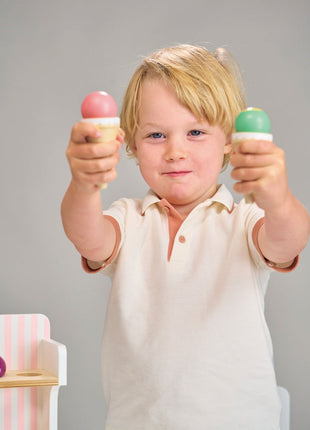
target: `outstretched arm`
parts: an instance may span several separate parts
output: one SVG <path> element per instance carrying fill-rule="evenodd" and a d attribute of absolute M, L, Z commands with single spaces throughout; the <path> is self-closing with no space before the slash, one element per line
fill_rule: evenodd
<path fill-rule="evenodd" d="M 99 262 L 104 261 L 110 257 L 115 246 L 116 236 L 114 228 L 110 221 L 104 217 L 102 213 L 101 198 L 99 184 L 110 182 L 116 177 L 115 168 L 120 159 L 119 150 L 124 137 L 121 130 L 117 140 L 106 143 L 87 143 L 86 136 L 97 137 L 98 130 L 92 124 L 84 123 L 77 123 L 72 130 L 71 137 L 66 154 L 71 168 L 72 180 L 62 201 L 61 212 L 64 229 L 68 237 L 83 256 L 88 260 Z"/>
<path fill-rule="evenodd" d="M 231 158 L 232 171 L 230 176 L 237 181 L 234 186 L 236 192 L 244 194 L 252 194 L 253 198 L 257 205 L 265 211 L 265 221 L 258 234 L 258 244 L 265 258 L 277 264 L 289 265 L 292 261 L 302 250 L 306 245 L 309 237 L 310 227 L 309 215 L 306 209 L 294 196 L 289 188 L 287 179 L 285 157 L 284 151 L 277 147 L 273 142 L 252 140 L 241 143 Z"/>

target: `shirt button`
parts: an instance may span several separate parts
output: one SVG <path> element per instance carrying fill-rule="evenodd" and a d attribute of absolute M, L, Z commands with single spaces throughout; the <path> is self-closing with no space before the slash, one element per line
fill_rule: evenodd
<path fill-rule="evenodd" d="M 181 243 L 185 243 L 186 241 L 186 240 L 185 236 L 181 235 L 179 237 L 179 242 Z"/>

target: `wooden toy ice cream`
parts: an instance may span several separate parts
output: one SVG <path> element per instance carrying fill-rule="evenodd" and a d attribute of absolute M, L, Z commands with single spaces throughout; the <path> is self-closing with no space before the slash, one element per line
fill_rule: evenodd
<path fill-rule="evenodd" d="M 113 98 L 107 93 L 103 91 L 97 91 L 89 94 L 83 101 L 81 107 L 82 121 L 93 123 L 101 132 L 101 138 L 87 138 L 88 142 L 99 143 L 105 143 L 114 140 L 117 136 L 120 125 L 120 120 L 117 116 L 117 105 Z M 101 184 L 99 188 L 103 189 L 107 188 L 107 184 Z"/>
<path fill-rule="evenodd" d="M 238 115 L 235 122 L 235 128 L 236 132 L 232 134 L 232 146 L 234 151 L 236 148 L 242 141 L 249 140 L 263 140 L 272 141 L 273 139 L 272 134 L 270 134 L 270 120 L 268 116 L 262 109 L 256 108 L 247 108 Z M 246 202 L 249 203 L 253 201 L 253 197 L 249 195 L 245 197 Z"/>

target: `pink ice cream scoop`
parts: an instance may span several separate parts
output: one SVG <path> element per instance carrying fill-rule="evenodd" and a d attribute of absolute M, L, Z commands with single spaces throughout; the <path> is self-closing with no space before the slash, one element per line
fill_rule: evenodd
<path fill-rule="evenodd" d="M 86 97 L 82 103 L 81 108 L 82 118 L 111 118 L 116 117 L 117 113 L 117 106 L 115 101 L 112 96 L 107 93 L 103 91 L 97 91 L 91 93 Z"/>
<path fill-rule="evenodd" d="M 120 120 L 117 116 L 117 105 L 111 95 L 103 91 L 97 91 L 89 94 L 83 101 L 81 106 L 82 120 L 84 122 L 91 122 L 101 131 L 101 137 L 97 138 L 87 138 L 88 141 L 94 143 L 106 143 L 116 139 L 120 125 Z M 100 187 L 102 189 L 106 188 L 108 184 L 101 184 Z"/>

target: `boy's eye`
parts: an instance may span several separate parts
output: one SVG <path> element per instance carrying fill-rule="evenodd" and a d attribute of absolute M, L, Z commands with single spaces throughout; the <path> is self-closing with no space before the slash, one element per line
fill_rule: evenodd
<path fill-rule="evenodd" d="M 160 139 L 164 136 L 162 135 L 164 134 L 157 132 L 153 133 L 149 136 L 152 137 L 154 139 Z"/>
<path fill-rule="evenodd" d="M 191 130 L 189 134 L 192 136 L 201 136 L 199 135 L 204 134 L 199 130 Z"/>

